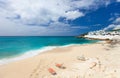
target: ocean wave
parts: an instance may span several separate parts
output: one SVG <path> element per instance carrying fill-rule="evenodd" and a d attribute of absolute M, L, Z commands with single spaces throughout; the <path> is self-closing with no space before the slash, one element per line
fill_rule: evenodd
<path fill-rule="evenodd" d="M 58 46 L 52 46 L 44 47 L 40 49 L 35 50 L 31 50 L 23 53 L 23 54 L 20 55 L 12 58 L 4 58 L 0 60 L 0 65 L 7 64 L 11 62 L 16 62 L 14 61 L 22 60 L 27 58 L 32 57 L 44 52 L 57 48 L 70 47 L 68 46 L 78 45 L 76 44 L 68 44 L 70 45 Z"/>

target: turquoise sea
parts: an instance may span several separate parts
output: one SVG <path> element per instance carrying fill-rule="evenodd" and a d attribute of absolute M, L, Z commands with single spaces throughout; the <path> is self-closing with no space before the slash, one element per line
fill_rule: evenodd
<path fill-rule="evenodd" d="M 6 36 L 2 37 L 1 35 L 0 40 L 0 62 L 1 64 L 4 60 L 4 63 L 6 60 L 6 63 L 9 59 L 14 58 L 14 60 L 15 60 L 19 59 L 16 57 L 20 56 L 22 56 L 18 58 L 21 59 L 19 58 L 23 59 L 22 58 L 30 57 L 36 55 L 41 52 L 53 49 L 54 48 L 62 46 L 66 46 L 76 44 L 86 44 L 98 42 L 94 40 L 89 40 L 81 38 L 71 37 L 49 37 L 33 36 L 28 36 L 30 37 L 24 36 L 11 36 L 13 37 L 9 36 L 9 37 Z"/>

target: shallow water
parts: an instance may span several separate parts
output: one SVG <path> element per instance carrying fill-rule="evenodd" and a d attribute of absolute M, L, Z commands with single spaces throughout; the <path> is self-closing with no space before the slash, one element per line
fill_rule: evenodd
<path fill-rule="evenodd" d="M 33 36 L 25 37 L 27 36 L 22 37 L 16 36 L 18 37 L 0 37 L 0 59 L 6 58 L 10 58 L 15 56 L 27 53 L 28 55 L 32 50 L 32 54 L 37 54 L 34 52 L 41 51 L 39 50 L 43 51 L 51 48 L 52 49 L 54 47 L 59 46 L 63 46 L 73 44 L 85 44 L 97 42 L 96 40 L 89 40 L 80 38 L 70 37 L 45 37 L 37 36 Z"/>

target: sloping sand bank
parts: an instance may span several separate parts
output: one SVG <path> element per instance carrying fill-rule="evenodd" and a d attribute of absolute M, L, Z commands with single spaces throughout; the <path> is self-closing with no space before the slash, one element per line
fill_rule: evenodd
<path fill-rule="evenodd" d="M 48 51 L 36 56 L 19 61 L 0 66 L 0 78 L 120 78 L 120 45 L 111 46 L 108 44 L 104 42 L 100 42 L 100 43 L 91 44 L 81 45 L 76 45 L 62 48 L 58 48 Z M 56 74 L 57 75 L 51 75 L 51 73 L 49 73 L 48 68 L 52 68 L 55 70 Z M 64 64 L 62 65 L 66 68 L 64 69 L 62 69 L 55 66 L 56 62 L 57 63 Z M 81 59 L 81 57 L 85 59 L 83 62 Z"/>

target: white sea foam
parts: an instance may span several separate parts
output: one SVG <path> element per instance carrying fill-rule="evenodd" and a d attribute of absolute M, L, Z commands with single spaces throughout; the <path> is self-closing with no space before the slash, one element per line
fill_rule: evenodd
<path fill-rule="evenodd" d="M 81 44 L 68 44 L 70 45 L 59 46 L 59 48 L 69 47 L 70 46 L 79 45 Z"/>
<path fill-rule="evenodd" d="M 71 45 L 59 46 L 50 46 L 39 49 L 35 50 L 28 51 L 21 55 L 11 58 L 5 58 L 0 60 L 0 65 L 7 64 L 11 62 L 13 62 L 24 59 L 35 56 L 46 51 L 47 51 L 57 48 L 67 47 L 72 46 L 77 44 L 69 44 Z"/>
<path fill-rule="evenodd" d="M 47 51 L 57 48 L 57 46 L 47 46 L 49 47 L 40 48 L 42 49 L 32 50 L 28 51 L 23 54 L 20 55 L 12 58 L 5 58 L 0 60 L 0 65 L 7 64 L 11 62 L 12 62 L 24 59 L 31 57 L 32 57 L 41 53 Z"/>

